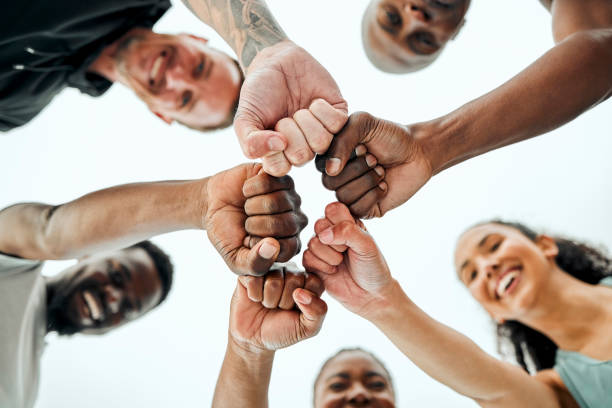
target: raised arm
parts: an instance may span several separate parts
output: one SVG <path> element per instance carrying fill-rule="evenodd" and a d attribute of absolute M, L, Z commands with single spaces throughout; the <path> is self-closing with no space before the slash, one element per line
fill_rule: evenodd
<path fill-rule="evenodd" d="M 326 217 L 315 224 L 316 237 L 309 242 L 308 249 L 304 254 L 304 264 L 306 270 L 317 274 L 322 278 L 327 292 L 351 311 L 371 321 L 411 360 L 431 377 L 460 393 L 473 399 L 482 406 L 499 408 L 506 407 L 560 407 L 558 399 L 552 389 L 530 376 L 519 368 L 493 358 L 465 336 L 429 317 L 410 300 L 392 277 L 385 261 L 371 236 L 351 216 L 347 207 L 339 203 L 332 203 L 326 209 Z"/>
<path fill-rule="evenodd" d="M 310 54 L 290 41 L 272 15 L 264 0 L 183 0 L 190 10 L 204 22 L 214 28 L 235 51 L 246 74 L 235 119 L 234 126 L 244 153 L 249 158 L 263 158 L 264 170 L 271 175 L 280 176 L 287 174 L 293 165 L 303 165 L 314 158 L 315 153 L 322 153 L 327 150 L 334 134 L 339 131 L 347 120 L 347 104 L 330 74 Z"/>
<path fill-rule="evenodd" d="M 185 229 L 206 229 L 210 240 L 233 271 L 240 274 L 264 274 L 275 261 L 286 261 L 296 254 L 300 247 L 299 234 L 308 221 L 300 210 L 300 201 L 290 177 L 274 178 L 261 172 L 261 165 L 245 164 L 203 179 L 186 181 L 168 181 L 122 185 L 98 191 L 58 206 L 34 203 L 17 204 L 0 211 L 0 252 L 31 259 L 68 259 L 100 251 L 125 247 L 158 234 Z"/>
<path fill-rule="evenodd" d="M 318 277 L 299 271 L 291 264 L 285 265 L 277 264 L 265 277 L 240 277 L 235 291 L 230 308 L 230 324 L 227 349 L 213 397 L 213 408 L 232 408 L 237 407 L 264 408 L 268 407 L 268 391 L 275 350 L 287 347 L 317 334 L 321 327 L 326 311 L 326 304 L 319 298 L 323 290 L 322 284 Z"/>
<path fill-rule="evenodd" d="M 325 156 L 320 158 L 319 168 L 327 171 L 324 180 L 330 189 L 337 190 L 356 175 L 350 172 L 341 173 L 357 145 L 364 144 L 387 173 L 385 179 L 388 190 L 373 192 L 360 202 L 343 200 L 343 192 L 337 198 L 354 209 L 354 214 L 361 217 L 378 217 L 405 202 L 434 175 L 451 166 L 494 149 L 543 134 L 567 123 L 612 95 L 612 3 L 604 0 L 556 0 L 552 2 L 553 28 L 556 45 L 524 70 L 501 86 L 446 115 L 431 121 L 404 126 L 361 113 L 352 115 L 347 126 L 336 136 Z M 364 182 L 348 185 L 352 190 L 348 197 L 361 197 L 373 187 Z"/>

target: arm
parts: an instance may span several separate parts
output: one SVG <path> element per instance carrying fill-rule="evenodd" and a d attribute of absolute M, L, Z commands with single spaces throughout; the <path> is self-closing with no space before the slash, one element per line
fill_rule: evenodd
<path fill-rule="evenodd" d="M 0 212 L 0 252 L 33 259 L 68 259 L 100 251 L 122 248 L 158 234 L 185 229 L 206 229 L 210 240 L 232 270 L 238 274 L 261 273 L 267 271 L 274 261 L 286 261 L 300 251 L 299 234 L 308 221 L 300 209 L 300 201 L 290 177 L 274 178 L 261 172 L 261 166 L 256 164 L 244 164 L 203 179 L 187 181 L 170 181 L 122 185 L 95 192 L 59 206 L 40 204 L 17 204 Z"/>
<path fill-rule="evenodd" d="M 322 282 L 314 275 L 307 275 L 290 264 L 276 264 L 265 277 L 240 277 L 232 301 L 230 311 L 230 324 L 227 349 L 213 399 L 213 408 L 228 408 L 241 407 L 264 408 L 268 406 L 268 390 L 275 350 L 290 346 L 317 334 L 321 327 L 326 311 L 326 304 L 319 298 L 323 290 Z"/>
<path fill-rule="evenodd" d="M 347 104 L 330 74 L 311 55 L 288 39 L 270 12 L 264 0 L 183 0 L 189 9 L 205 23 L 213 27 L 235 51 L 246 73 L 234 122 L 234 126 L 243 152 L 249 158 L 262 158 L 264 170 L 271 175 L 280 176 L 287 174 L 293 165 L 303 165 L 314 158 L 315 153 L 322 153 L 326 151 L 335 133 L 339 131 L 347 120 Z"/>
<path fill-rule="evenodd" d="M 318 274 L 323 281 L 327 292 L 349 310 L 365 318 L 375 324 L 402 352 L 431 377 L 460 393 L 473 399 L 483 407 L 559 407 L 558 399 L 551 388 L 531 377 L 519 368 L 493 358 L 479 348 L 468 338 L 431 318 L 413 304 L 390 274 L 387 264 L 371 236 L 352 217 L 347 207 L 339 203 L 332 203 L 325 209 L 325 218 L 317 221 L 315 228 L 316 236 L 309 242 L 308 249 L 304 254 L 304 265 L 308 271 Z"/>

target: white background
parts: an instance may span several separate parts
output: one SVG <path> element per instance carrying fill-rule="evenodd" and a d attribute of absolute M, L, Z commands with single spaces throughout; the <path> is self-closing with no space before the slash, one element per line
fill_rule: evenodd
<path fill-rule="evenodd" d="M 565 234 L 610 247 L 611 170 L 611 102 L 607 102 L 562 128 L 547 135 L 466 162 L 438 175 L 403 207 L 367 224 L 383 251 L 394 274 L 414 301 L 434 317 L 468 335 L 487 351 L 495 353 L 492 323 L 456 279 L 452 267 L 453 246 L 459 234 L 473 223 L 495 217 L 522 221 L 549 232 Z M 50 338 L 43 359 L 38 407 L 208 407 L 225 350 L 229 300 L 236 280 L 201 231 L 186 231 L 158 237 L 154 241 L 170 253 L 176 266 L 175 285 L 168 300 L 158 309 L 138 321 L 103 337 Z M 67 89 L 29 125 L 0 137 L 1 166 L 4 176 L 0 180 L 0 207 L 23 200 L 59 204 L 96 189 L 131 182 L 205 177 L 245 161 L 231 129 L 203 135 L 176 125 L 169 127 L 156 118 L 128 90 L 117 84 L 103 97 L 95 99 Z M 367 0 L 308 1 L 268 0 L 269 6 L 289 36 L 312 53 L 334 76 L 353 111 L 362 110 L 402 123 L 427 120 L 446 113 L 508 80 L 553 45 L 549 13 L 535 0 L 492 1 L 474 0 L 464 29 L 435 65 L 421 73 L 397 77 L 376 71 L 366 59 L 360 44 L 360 22 Z M 312 382 L 323 360 L 341 347 L 360 346 L 377 353 L 393 374 L 398 392 L 398 406 L 471 407 L 476 404 L 430 379 L 391 345 L 372 325 L 347 312 L 325 295 L 330 311 L 319 336 L 277 353 L 270 391 L 271 407 L 310 407 Z M 335 197 L 321 186 L 313 163 L 291 172 L 311 223 L 302 234 L 304 244 L 312 234 L 312 224 Z M 160 32 L 190 32 L 211 38 L 211 44 L 232 53 L 220 38 L 177 2 L 155 28 Z M 48 263 L 47 272 L 56 272 L 70 263 Z"/>

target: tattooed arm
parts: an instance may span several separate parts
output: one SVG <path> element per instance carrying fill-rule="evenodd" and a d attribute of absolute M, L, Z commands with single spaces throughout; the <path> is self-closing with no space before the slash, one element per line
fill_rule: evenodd
<path fill-rule="evenodd" d="M 287 174 L 293 165 L 303 165 L 314 158 L 315 153 L 324 153 L 330 145 L 333 135 L 341 129 L 347 119 L 347 104 L 330 74 L 306 51 L 289 40 L 272 15 L 264 0 L 182 0 L 192 12 L 204 22 L 214 28 L 235 51 L 246 74 L 235 119 L 234 126 L 244 153 L 249 158 L 263 158 L 264 170 L 271 175 L 280 176 Z"/>

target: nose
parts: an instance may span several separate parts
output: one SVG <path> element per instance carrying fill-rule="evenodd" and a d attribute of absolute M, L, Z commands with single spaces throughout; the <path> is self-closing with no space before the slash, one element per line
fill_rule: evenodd
<path fill-rule="evenodd" d="M 369 391 L 359 382 L 354 382 L 350 389 L 348 390 L 347 394 L 347 398 L 351 406 L 361 406 L 370 402 L 371 396 Z"/>
<path fill-rule="evenodd" d="M 106 284 L 103 289 L 108 310 L 113 314 L 118 314 L 122 300 L 122 293 L 116 288 L 110 284 Z"/>
<path fill-rule="evenodd" d="M 189 86 L 189 75 L 187 71 L 179 64 L 175 64 L 172 68 L 168 69 L 165 74 L 166 88 L 176 90 L 183 90 Z"/>

